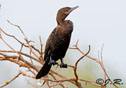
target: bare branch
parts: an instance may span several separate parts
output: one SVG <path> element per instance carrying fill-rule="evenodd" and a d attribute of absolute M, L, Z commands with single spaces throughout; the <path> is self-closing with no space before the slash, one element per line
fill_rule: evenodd
<path fill-rule="evenodd" d="M 90 46 L 89 44 L 89 49 L 87 53 L 86 54 L 79 58 L 75 64 L 74 72 L 75 78 L 76 81 L 75 81 L 78 87 L 81 88 L 83 87 L 81 85 L 78 81 L 77 68 L 77 66 L 81 59 L 88 55 L 88 54 L 90 51 Z M 75 43 L 78 44 L 78 43 L 79 42 Z"/>
<path fill-rule="evenodd" d="M 4 31 L 3 32 L 2 28 L 0 28 L 0 32 L 5 34 L 6 36 L 11 37 L 16 40 L 16 41 L 22 45 L 26 46 L 24 47 L 29 47 L 29 46 L 21 42 L 19 39 L 12 35 L 8 34 Z M 31 46 L 32 48 L 40 54 L 40 51 L 32 45 Z M 2 37 L 1 36 L 1 38 L 2 38 Z"/>
<path fill-rule="evenodd" d="M 11 80 L 7 81 L 6 82 L 6 83 L 0 86 L 1 87 L 5 86 L 10 83 L 17 78 L 18 78 L 18 76 L 22 74 L 24 76 L 29 77 L 35 79 L 36 72 L 40 71 L 38 70 L 40 66 L 36 65 L 35 66 L 35 62 L 37 62 L 42 65 L 44 64 L 43 55 L 43 47 L 41 38 L 39 35 L 40 46 L 40 50 L 36 48 L 32 45 L 30 44 L 31 40 L 28 40 L 27 36 L 25 34 L 22 30 L 21 27 L 8 21 L 8 23 L 18 28 L 23 36 L 26 43 L 21 42 L 18 38 L 13 35 L 7 33 L 0 28 L 0 38 L 4 43 L 5 45 L 11 49 L 12 50 L 0 50 L 0 61 L 9 61 L 16 64 L 21 67 L 23 67 L 27 69 L 27 71 L 21 72 L 23 71 L 19 71 L 19 73 L 14 77 Z M 54 87 L 58 85 L 62 87 L 62 88 L 66 88 L 64 84 L 62 83 L 67 82 L 68 82 L 74 85 L 79 88 L 83 88 L 80 82 L 84 82 L 86 84 L 88 83 L 102 88 L 106 88 L 106 84 L 100 85 L 95 82 L 83 79 L 81 79 L 77 73 L 78 64 L 85 56 L 99 64 L 100 64 L 101 67 L 104 73 L 104 82 L 106 79 L 106 77 L 110 79 L 110 78 L 107 73 L 103 63 L 103 57 L 102 55 L 103 47 L 102 45 L 101 52 L 101 60 L 99 60 L 96 58 L 92 57 L 88 55 L 90 51 L 90 46 L 89 44 L 89 48 L 87 52 L 88 53 L 84 53 L 78 46 L 79 40 L 78 40 L 75 45 L 71 48 L 69 49 L 71 49 L 79 51 L 82 55 L 75 63 L 72 67 L 72 65 L 68 65 L 68 67 L 72 68 L 74 77 L 72 78 L 70 78 L 66 76 L 64 76 L 64 74 L 59 73 L 52 69 L 50 71 L 48 76 L 41 78 L 41 80 L 44 80 L 44 84 L 45 84 L 50 88 Z M 2 33 L 8 37 L 11 37 L 18 42 L 18 43 L 21 46 L 19 50 L 15 50 L 7 41 L 6 42 L 2 36 Z M 25 48 L 29 49 L 30 53 L 24 53 L 22 49 L 23 49 Z M 111 83 L 117 88 L 118 88 L 114 83 L 110 80 Z M 53 85 L 50 83 L 54 83 Z M 33 75 L 30 75 L 31 73 Z M 7 54 L 10 53 L 12 54 Z M 59 67 L 59 64 L 58 65 Z M 30 74 L 29 73 L 30 71 Z"/>
<path fill-rule="evenodd" d="M 76 80 L 78 80 L 77 70 L 77 66 L 80 61 L 81 59 L 82 61 L 82 57 L 83 58 L 89 54 L 90 50 L 90 46 L 89 44 L 89 49 L 87 53 L 81 57 L 79 58 L 75 64 L 74 72 Z"/>
<path fill-rule="evenodd" d="M 42 43 L 41 36 L 39 36 L 40 44 L 40 55 L 39 59 L 41 62 L 41 59 L 44 61 L 42 55 L 44 53 L 42 51 L 43 47 Z M 41 57 L 42 57 L 42 58 L 41 58 Z"/>
<path fill-rule="evenodd" d="M 17 78 L 18 78 L 19 75 L 21 75 L 20 71 L 18 74 L 8 81 L 5 81 L 5 84 L 1 85 L 0 84 L 0 88 L 1 88 L 7 85 L 13 81 Z"/>

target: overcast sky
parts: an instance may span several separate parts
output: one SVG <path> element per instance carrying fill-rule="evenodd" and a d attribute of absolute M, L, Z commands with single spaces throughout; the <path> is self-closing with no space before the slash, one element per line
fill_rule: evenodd
<path fill-rule="evenodd" d="M 0 27 L 1 27 L 7 32 L 15 35 L 20 37 L 21 36 L 16 29 L 16 28 L 7 23 L 7 19 L 16 24 L 20 25 L 23 30 L 31 40 L 39 41 L 38 40 L 39 35 L 41 35 L 43 43 L 44 45 L 46 42 L 47 38 L 51 32 L 56 26 L 57 25 L 56 20 L 56 14 L 59 9 L 63 7 L 69 6 L 72 7 L 77 5 L 80 7 L 79 8 L 72 12 L 67 19 L 69 19 L 73 21 L 74 25 L 74 31 L 72 35 L 71 44 L 72 46 L 79 38 L 79 47 L 83 49 L 83 50 L 87 50 L 89 44 L 91 45 L 92 49 L 91 54 L 92 52 L 93 57 L 98 57 L 98 52 L 104 43 L 103 56 L 103 60 L 106 67 L 107 68 L 112 68 L 114 72 L 112 73 L 119 74 L 120 79 L 122 77 L 126 78 L 126 69 L 125 71 L 126 63 L 126 1 L 124 0 L 0 0 L 1 7 L 0 12 Z M 5 72 L 0 72 L 0 82 L 4 82 L 1 78 L 2 75 L 3 79 L 5 77 L 4 73 Z M 4 68 L 7 69 L 7 63 L 6 65 L 0 62 L 0 66 L 3 65 L 3 70 L 1 71 L 4 71 Z M 14 46 L 16 46 L 14 42 L 13 43 L 8 39 L 7 41 L 11 43 Z M 3 44 L 1 48 L 0 46 L 0 49 L 4 49 L 6 48 Z M 20 48 L 16 47 L 14 47 L 18 49 Z"/>

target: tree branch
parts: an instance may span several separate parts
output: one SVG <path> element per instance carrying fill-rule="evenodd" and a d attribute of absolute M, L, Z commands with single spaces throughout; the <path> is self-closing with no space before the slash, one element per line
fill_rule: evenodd
<path fill-rule="evenodd" d="M 41 66 L 35 65 L 37 64 L 33 62 L 36 62 L 42 65 L 44 64 L 43 55 L 43 47 L 41 38 L 39 35 L 40 46 L 40 50 L 36 48 L 32 45 L 30 44 L 31 40 L 28 40 L 27 36 L 25 34 L 22 30 L 21 27 L 8 21 L 8 23 L 18 28 L 23 36 L 26 43 L 21 42 L 18 38 L 11 34 L 6 33 L 1 27 L 0 30 L 0 38 L 4 43 L 5 45 L 11 49 L 12 50 L 0 50 L 0 61 L 9 61 L 18 65 L 20 66 L 18 67 L 23 67 L 28 69 L 28 71 L 23 71 L 25 72 L 19 71 L 19 73 L 18 74 L 8 81 L 4 82 L 6 83 L 2 85 L 0 85 L 0 87 L 3 87 L 7 85 L 17 78 L 22 74 L 24 76 L 29 77 L 35 79 L 36 74 L 39 70 L 39 67 Z M 79 51 L 82 55 L 75 63 L 72 67 L 72 65 L 68 65 L 68 67 L 72 68 L 73 73 L 74 77 L 70 78 L 66 76 L 64 76 L 64 74 L 59 73 L 56 71 L 51 69 L 48 76 L 41 78 L 42 81 L 43 79 L 49 88 L 54 87 L 58 85 L 62 87 L 62 88 L 66 88 L 64 84 L 62 83 L 67 82 L 68 82 L 74 85 L 79 88 L 83 88 L 80 82 L 85 82 L 85 84 L 90 84 L 104 88 L 106 88 L 106 84 L 100 85 L 95 82 L 83 79 L 81 79 L 77 73 L 78 64 L 85 56 L 99 64 L 100 64 L 101 67 L 104 73 L 104 82 L 106 79 L 106 77 L 110 79 L 110 78 L 107 73 L 103 63 L 102 57 L 102 53 L 103 47 L 101 49 L 101 61 L 96 58 L 92 57 L 88 55 L 90 51 L 90 46 L 89 44 L 89 48 L 87 52 L 88 53 L 84 53 L 78 46 L 79 39 L 74 46 L 75 47 L 69 48 L 71 49 Z M 10 37 L 17 41 L 18 43 L 22 47 L 20 47 L 19 51 L 14 49 L 7 41 L 6 42 L 2 36 L 2 34 L 7 35 L 5 36 Z M 28 49 L 29 49 L 30 53 L 25 53 L 21 50 L 25 48 Z M 113 85 L 117 88 L 118 88 L 114 83 L 110 80 Z M 50 83 L 50 82 L 54 84 L 52 86 Z M 32 56 L 31 54 L 32 52 Z M 12 54 L 9 54 L 10 53 Z M 33 75 L 30 75 L 31 74 Z"/>

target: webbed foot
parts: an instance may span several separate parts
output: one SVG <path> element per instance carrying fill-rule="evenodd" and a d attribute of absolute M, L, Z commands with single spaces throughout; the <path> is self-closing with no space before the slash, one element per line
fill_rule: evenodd
<path fill-rule="evenodd" d="M 60 64 L 60 68 L 67 68 L 67 64 L 62 64 L 64 63 Z"/>

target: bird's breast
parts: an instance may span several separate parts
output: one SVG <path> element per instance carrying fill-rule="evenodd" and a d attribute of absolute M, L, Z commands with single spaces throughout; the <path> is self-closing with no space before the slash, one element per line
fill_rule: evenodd
<path fill-rule="evenodd" d="M 69 39 L 71 36 L 71 34 L 73 30 L 73 25 L 68 24 L 64 26 L 62 32 L 62 33 L 63 38 L 67 39 L 65 38 Z"/>

